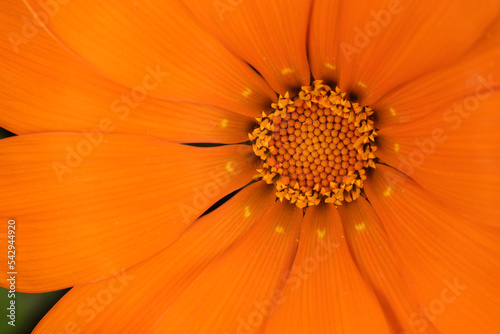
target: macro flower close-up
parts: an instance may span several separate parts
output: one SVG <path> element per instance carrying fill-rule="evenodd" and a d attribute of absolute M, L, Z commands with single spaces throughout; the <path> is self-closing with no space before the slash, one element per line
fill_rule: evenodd
<path fill-rule="evenodd" d="M 500 0 L 118 0 L 99 1 L 67 0 L 1 0 L 0 75 L 0 126 L 14 135 L 0 140 L 0 272 L 2 293 L 42 293 L 70 288 L 38 324 L 32 333 L 347 333 L 440 334 L 500 332 Z M 11 307 L 1 321 L 15 325 L 15 297 L 9 297 Z"/>

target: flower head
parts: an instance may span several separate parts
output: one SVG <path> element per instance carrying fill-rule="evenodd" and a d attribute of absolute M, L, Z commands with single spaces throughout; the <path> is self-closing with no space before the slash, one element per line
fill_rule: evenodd
<path fill-rule="evenodd" d="M 0 141 L 0 218 L 7 230 L 8 220 L 16 220 L 16 289 L 25 292 L 41 292 L 73 287 L 35 328 L 35 333 L 65 332 L 106 333 L 494 333 L 500 329 L 498 297 L 500 293 L 499 174 L 500 2 L 496 0 L 411 1 L 253 0 L 91 1 L 6 1 L 1 16 L 0 56 L 3 61 L 0 125 L 19 135 Z M 9 271 L 6 258 L 0 264 L 4 285 Z M 1 232 L 0 243 L 9 241 Z"/>
<path fill-rule="evenodd" d="M 337 87 L 335 91 L 316 80 L 312 86 L 304 86 L 297 96 L 291 100 L 288 93 L 284 96 L 280 96 L 278 102 L 272 105 L 274 112 L 259 118 L 257 127 L 250 136 L 253 143 L 254 152 L 264 161 L 263 168 L 258 170 L 258 177 L 269 183 L 276 183 L 277 197 L 281 200 L 285 198 L 300 208 L 325 202 L 340 205 L 345 201 L 350 202 L 358 198 L 366 176 L 365 168 L 370 167 L 375 168 L 375 134 L 374 121 L 369 118 L 374 112 L 368 107 L 362 107 L 357 103 L 351 103 Z"/>

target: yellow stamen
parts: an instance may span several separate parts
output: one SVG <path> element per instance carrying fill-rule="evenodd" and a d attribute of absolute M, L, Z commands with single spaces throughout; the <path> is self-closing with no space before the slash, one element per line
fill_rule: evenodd
<path fill-rule="evenodd" d="M 323 201 L 337 205 L 355 200 L 360 196 L 366 176 L 365 168 L 375 168 L 374 153 L 376 149 L 374 141 L 377 134 L 370 116 L 374 113 L 369 107 L 363 107 L 348 100 L 338 87 L 334 90 L 319 81 L 315 81 L 312 86 L 304 86 L 297 96 L 290 98 L 288 93 L 280 97 L 277 103 L 273 103 L 274 112 L 258 118 L 259 126 L 249 135 L 254 151 L 264 162 L 256 177 L 276 186 L 276 195 L 280 200 L 284 198 L 295 204 L 300 208 L 318 204 Z"/>

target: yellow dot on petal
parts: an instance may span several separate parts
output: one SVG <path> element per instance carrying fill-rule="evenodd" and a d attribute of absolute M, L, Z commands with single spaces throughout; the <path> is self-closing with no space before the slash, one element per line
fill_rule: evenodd
<path fill-rule="evenodd" d="M 396 112 L 394 108 L 390 108 L 389 110 L 392 116 L 396 116 Z"/>
<path fill-rule="evenodd" d="M 327 62 L 326 64 L 325 62 L 325 67 L 330 68 L 328 69 L 335 70 L 336 68 L 337 67 Z"/>
<path fill-rule="evenodd" d="M 284 68 L 281 73 L 284 75 L 287 74 L 294 73 L 295 71 L 294 69 L 288 68 Z"/>
<path fill-rule="evenodd" d="M 368 87 L 367 86 L 366 84 L 360 81 L 359 80 L 358 85 L 364 88 Z"/>
<path fill-rule="evenodd" d="M 325 236 L 326 230 L 323 230 L 317 229 L 317 233 L 319 237 L 319 238 L 323 238 Z"/>
<path fill-rule="evenodd" d="M 225 167 L 227 171 L 231 173 L 234 172 L 234 167 L 233 169 L 232 163 L 230 160 L 228 163 L 227 161 L 226 167 Z"/>
<path fill-rule="evenodd" d="M 284 228 L 280 226 L 277 226 L 275 229 L 276 232 L 282 234 L 280 233 L 284 233 Z"/>
<path fill-rule="evenodd" d="M 221 127 L 226 128 L 228 124 L 229 121 L 227 119 L 223 119 L 222 121 L 221 119 Z"/>
<path fill-rule="evenodd" d="M 242 93 L 244 97 L 248 97 L 252 92 L 252 91 L 251 89 L 247 87 L 243 92 L 244 93 Z"/>
<path fill-rule="evenodd" d="M 357 231 L 361 231 L 365 229 L 365 227 L 366 227 L 364 222 L 358 224 L 357 225 L 356 223 L 355 228 Z"/>
<path fill-rule="evenodd" d="M 387 188 L 383 194 L 385 196 L 390 196 L 392 192 L 392 188 L 391 187 L 387 187 Z"/>
<path fill-rule="evenodd" d="M 397 154 L 399 151 L 399 144 L 397 143 L 394 144 L 394 149 Z"/>
<path fill-rule="evenodd" d="M 246 206 L 245 208 L 244 217 L 247 218 L 251 215 L 251 212 L 249 206 Z"/>

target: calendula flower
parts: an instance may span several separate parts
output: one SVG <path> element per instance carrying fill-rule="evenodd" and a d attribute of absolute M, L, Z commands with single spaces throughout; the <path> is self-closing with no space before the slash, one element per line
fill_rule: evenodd
<path fill-rule="evenodd" d="M 39 324 L 34 333 L 497 333 L 500 329 L 499 210 L 500 2 L 463 0 L 350 0 L 229 0 L 139 1 L 28 0 L 2 2 L 1 31 L 2 83 L 0 125 L 19 135 L 0 141 L 2 246 L 1 277 L 5 288 L 13 270 L 17 291 L 36 293 L 72 287 Z M 9 267 L 6 249 L 8 221 L 15 221 L 15 267 Z"/>

